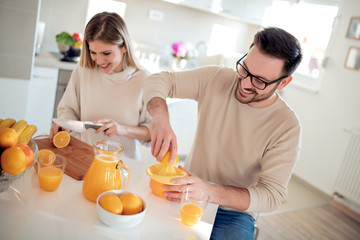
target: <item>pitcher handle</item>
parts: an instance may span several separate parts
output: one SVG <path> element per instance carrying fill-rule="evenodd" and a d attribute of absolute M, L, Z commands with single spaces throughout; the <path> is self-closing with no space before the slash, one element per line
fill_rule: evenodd
<path fill-rule="evenodd" d="M 120 190 L 125 190 L 129 182 L 130 174 L 129 170 L 127 166 L 123 164 L 122 160 L 119 160 L 119 161 L 116 166 L 116 169 L 120 171 L 121 181 L 121 186 Z"/>

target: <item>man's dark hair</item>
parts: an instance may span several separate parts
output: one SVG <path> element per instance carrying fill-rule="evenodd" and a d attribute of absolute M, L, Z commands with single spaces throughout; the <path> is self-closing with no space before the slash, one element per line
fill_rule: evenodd
<path fill-rule="evenodd" d="M 251 45 L 250 48 L 255 45 L 259 47 L 260 51 L 264 53 L 275 57 L 284 60 L 284 67 L 283 71 L 284 75 L 289 76 L 294 72 L 300 63 L 302 59 L 302 52 L 300 44 L 298 40 L 294 36 L 282 29 L 274 27 L 269 27 L 257 32 Z"/>

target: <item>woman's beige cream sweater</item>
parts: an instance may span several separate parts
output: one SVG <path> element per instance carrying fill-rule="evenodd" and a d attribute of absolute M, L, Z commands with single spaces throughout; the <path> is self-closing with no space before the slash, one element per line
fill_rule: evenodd
<path fill-rule="evenodd" d="M 85 121 L 92 121 L 107 118 L 112 119 L 118 123 L 133 126 L 148 126 L 151 119 L 142 101 L 142 96 L 143 92 L 142 87 L 143 80 L 150 74 L 147 71 L 128 68 L 121 72 L 109 74 L 102 73 L 98 68 L 92 70 L 78 66 L 73 72 L 64 94 L 58 106 L 58 117 L 62 118 Z M 109 138 L 117 141 L 125 146 L 124 155 L 133 159 L 140 160 L 141 156 L 137 140 L 122 136 L 113 136 Z M 102 139 L 109 139 L 103 133 L 95 134 L 93 129 L 89 129 L 83 134 L 77 134 L 76 137 L 92 145 L 95 140 Z"/>

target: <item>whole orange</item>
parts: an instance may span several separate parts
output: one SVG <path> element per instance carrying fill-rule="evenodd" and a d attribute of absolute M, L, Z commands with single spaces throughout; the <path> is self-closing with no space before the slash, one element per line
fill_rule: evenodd
<path fill-rule="evenodd" d="M 108 211 L 112 213 L 121 215 L 123 211 L 123 207 L 122 203 L 120 199 L 117 195 L 113 194 L 106 194 L 102 196 L 99 201 L 100 206 L 107 211 Z"/>
<path fill-rule="evenodd" d="M 0 147 L 2 148 L 6 148 L 14 146 L 18 143 L 18 136 L 15 130 L 11 128 L 5 127 L 4 128 L 0 128 Z"/>
<path fill-rule="evenodd" d="M 13 146 L 15 147 L 10 147 L 8 148 L 2 153 L 1 158 L 1 166 L 4 171 L 8 174 L 12 175 L 16 175 L 22 172 L 26 169 L 26 157 L 24 152 L 18 147 Z"/>
<path fill-rule="evenodd" d="M 121 201 L 123 206 L 123 210 L 122 214 L 125 215 L 131 215 L 139 213 L 143 210 L 143 205 L 141 199 L 136 195 L 132 193 L 126 193 L 122 195 L 121 194 L 120 199 Z"/>
<path fill-rule="evenodd" d="M 34 154 L 32 150 L 28 145 L 22 144 L 17 144 L 14 146 L 18 147 L 25 153 L 27 165 L 26 168 L 30 167 L 33 162 L 34 158 Z"/>

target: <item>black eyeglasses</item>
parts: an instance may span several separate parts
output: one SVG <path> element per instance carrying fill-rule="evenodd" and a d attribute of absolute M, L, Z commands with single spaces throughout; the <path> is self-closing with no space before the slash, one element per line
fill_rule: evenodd
<path fill-rule="evenodd" d="M 270 82 L 266 82 L 266 81 L 259 78 L 250 73 L 242 64 L 244 60 L 244 58 L 248 55 L 246 54 L 236 62 L 236 69 L 239 75 L 245 79 L 246 77 L 250 77 L 250 81 L 252 85 L 256 88 L 260 90 L 264 90 L 266 87 L 270 85 L 278 82 L 289 76 L 284 76 L 276 80 Z"/>

